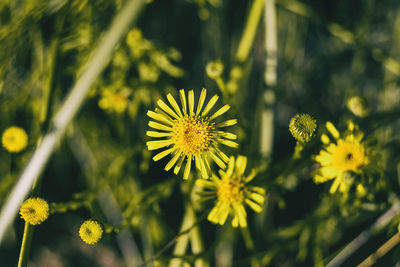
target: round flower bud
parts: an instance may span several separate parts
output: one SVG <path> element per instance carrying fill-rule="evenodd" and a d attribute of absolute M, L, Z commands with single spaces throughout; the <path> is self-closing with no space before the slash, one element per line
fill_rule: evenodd
<path fill-rule="evenodd" d="M 28 142 L 28 136 L 24 129 L 15 126 L 11 126 L 4 131 L 2 137 L 2 144 L 4 148 L 8 151 L 12 153 L 16 153 L 21 151 L 27 146 Z"/>
<path fill-rule="evenodd" d="M 213 61 L 209 62 L 206 66 L 206 72 L 208 76 L 212 79 L 215 79 L 221 76 L 223 72 L 224 68 L 224 66 L 222 62 L 218 60 L 219 61 Z"/>
<path fill-rule="evenodd" d="M 298 141 L 304 143 L 310 141 L 316 129 L 316 122 L 310 115 L 306 114 L 296 114 L 291 120 L 289 125 L 289 129 L 294 138 Z"/>

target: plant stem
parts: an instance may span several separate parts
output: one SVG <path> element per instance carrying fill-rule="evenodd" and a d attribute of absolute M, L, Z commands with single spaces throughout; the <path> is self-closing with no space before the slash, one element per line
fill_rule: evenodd
<path fill-rule="evenodd" d="M 244 241 L 245 245 L 249 253 L 255 252 L 254 251 L 255 246 L 249 230 L 246 226 L 245 228 L 240 228 Z M 250 261 L 252 267 L 258 267 L 260 266 L 258 261 L 256 257 L 255 256 L 251 256 Z"/>
<path fill-rule="evenodd" d="M 373 265 L 379 258 L 383 256 L 399 243 L 400 243 L 400 233 L 396 233 L 395 235 L 380 247 L 377 251 L 372 254 L 361 263 L 357 266 L 360 267 L 368 267 Z"/>
<path fill-rule="evenodd" d="M 359 248 L 365 243 L 367 242 L 370 237 L 374 234 L 378 232 L 382 229 L 397 215 L 400 210 L 400 205 L 398 201 L 396 201 L 389 210 L 377 219 L 374 224 L 364 231 L 352 241 L 325 266 L 328 267 L 334 267 L 341 266 L 343 262 Z"/>
<path fill-rule="evenodd" d="M 181 256 L 185 254 L 189 240 L 189 235 L 187 234 L 183 234 L 178 237 L 173 251 L 173 255 L 176 256 Z M 194 222 L 193 217 L 189 209 L 186 207 L 185 215 L 184 216 L 181 227 L 179 231 L 179 232 L 183 232 L 185 231 L 192 226 Z M 182 264 L 182 260 L 179 258 L 174 258 L 169 262 L 169 267 L 180 267 Z"/>
<path fill-rule="evenodd" d="M 33 226 L 26 222 L 25 224 L 23 237 L 22 241 L 20 254 L 19 256 L 18 267 L 26 267 L 28 262 L 28 258 L 32 240 L 33 232 Z"/>
<path fill-rule="evenodd" d="M 190 239 L 192 251 L 194 254 L 198 254 L 202 253 L 204 249 L 202 240 L 200 230 L 198 226 L 196 226 L 191 230 L 190 235 Z M 194 266 L 197 267 L 208 267 L 209 265 L 205 260 L 204 258 L 200 258 L 195 261 Z M 194 221 L 196 221 L 196 217 L 194 211 L 192 207 L 188 205 L 187 208 Z"/>
<path fill-rule="evenodd" d="M 241 63 L 247 59 L 249 52 L 254 40 L 255 35 L 261 16 L 263 12 L 264 0 L 254 0 L 250 11 L 247 17 L 247 21 L 245 27 L 237 52 L 236 56 L 236 60 Z"/>
<path fill-rule="evenodd" d="M 72 120 L 76 115 L 79 109 L 82 105 L 89 90 L 106 65 L 109 61 L 116 46 L 125 34 L 132 23 L 138 16 L 144 4 L 144 0 L 129 0 L 117 15 L 110 28 L 99 42 L 98 46 L 89 60 L 84 71 L 73 87 L 68 97 L 57 114 L 52 118 L 52 128 L 45 136 L 18 180 L 0 213 L 0 242 L 3 240 L 5 232 L 17 213 L 19 207 L 23 200 L 30 190 L 35 180 L 43 170 L 51 155 L 62 138 L 67 128 Z"/>

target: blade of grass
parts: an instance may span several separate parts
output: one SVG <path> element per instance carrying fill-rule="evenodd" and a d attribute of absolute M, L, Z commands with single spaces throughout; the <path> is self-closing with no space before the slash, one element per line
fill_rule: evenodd
<path fill-rule="evenodd" d="M 0 242 L 2 241 L 9 225 L 10 225 L 18 211 L 19 207 L 31 188 L 36 178 L 43 171 L 44 167 L 57 146 L 70 123 L 77 113 L 83 102 L 89 90 L 106 65 L 108 63 L 115 48 L 127 31 L 132 22 L 136 20 L 144 4 L 144 0 L 129 0 L 117 15 L 110 28 L 99 42 L 98 46 L 95 50 L 88 62 L 82 74 L 73 87 L 68 97 L 59 111 L 52 120 L 51 130 L 45 136 L 18 180 L 0 213 Z"/>

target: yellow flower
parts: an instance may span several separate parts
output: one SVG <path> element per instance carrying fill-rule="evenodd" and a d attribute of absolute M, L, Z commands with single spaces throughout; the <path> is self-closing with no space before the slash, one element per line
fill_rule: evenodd
<path fill-rule="evenodd" d="M 149 126 L 159 131 L 147 131 L 146 134 L 151 137 L 160 138 L 166 138 L 161 140 L 149 141 L 146 144 L 149 150 L 154 150 L 167 147 L 166 149 L 153 157 L 154 162 L 170 154 L 172 155 L 172 159 L 166 165 L 165 170 L 168 171 L 175 165 L 174 172 L 177 175 L 185 159 L 186 163 L 183 179 L 188 179 L 191 167 L 192 160 L 194 160 L 196 168 L 200 171 L 203 178 L 208 178 L 211 172 L 209 162 L 209 158 L 217 163 L 224 170 L 229 159 L 219 148 L 219 144 L 236 148 L 238 144 L 232 141 L 238 137 L 234 134 L 216 129 L 218 128 L 230 126 L 237 123 L 236 119 L 229 120 L 216 124 L 212 121 L 217 117 L 229 110 L 230 106 L 226 105 L 217 110 L 214 114 L 209 117 L 207 116 L 217 101 L 219 95 L 214 95 L 203 110 L 207 90 L 203 88 L 198 103 L 196 113 L 194 109 L 194 93 L 191 89 L 188 94 L 188 103 L 186 99 L 185 91 L 183 89 L 179 91 L 182 110 L 170 93 L 166 96 L 173 110 L 163 101 L 159 99 L 157 103 L 160 108 L 156 108 L 155 111 L 148 111 L 147 115 L 158 122 L 150 121 Z"/>
<path fill-rule="evenodd" d="M 348 124 L 348 133 L 341 137 L 339 132 L 331 122 L 326 122 L 326 127 L 334 138 L 336 142 L 331 142 L 330 138 L 324 134 L 320 137 L 325 146 L 315 158 L 316 161 L 320 163 L 321 167 L 314 177 L 314 181 L 318 183 L 334 179 L 334 181 L 330 189 L 330 193 L 335 193 L 338 189 L 342 192 L 347 192 L 352 182 L 352 177 L 351 173 L 362 173 L 362 168 L 368 164 L 368 158 L 365 147 L 362 141 L 363 137 L 363 132 L 354 133 L 355 126 L 353 122 L 349 121 Z"/>
<path fill-rule="evenodd" d="M 232 227 L 247 227 L 247 215 L 244 205 L 245 204 L 258 213 L 262 211 L 265 199 L 265 189 L 259 187 L 247 185 L 256 176 L 256 171 L 254 170 L 247 176 L 244 175 L 247 162 L 247 158 L 244 156 L 238 156 L 236 160 L 231 155 L 226 172 L 222 170 L 218 171 L 221 178 L 213 175 L 211 180 L 196 179 L 196 185 L 202 189 L 202 191 L 198 193 L 200 197 L 200 200 L 214 200 L 215 206 L 213 207 L 208 215 L 208 220 L 214 223 L 224 225 L 230 213 L 233 217 L 232 222 Z"/>
<path fill-rule="evenodd" d="M 102 93 L 102 97 L 99 101 L 98 104 L 101 109 L 111 112 L 119 113 L 119 114 L 123 113 L 126 109 L 128 105 L 128 98 L 130 93 L 128 89 L 124 89 L 117 92 L 113 92 L 109 89 L 105 89 Z"/>
<path fill-rule="evenodd" d="M 43 199 L 39 198 L 29 198 L 23 202 L 21 206 L 20 211 L 21 218 L 25 220 L 28 224 L 35 225 L 40 224 L 46 220 L 48 218 L 49 214 L 49 206 L 47 202 Z"/>
<path fill-rule="evenodd" d="M 8 151 L 12 153 L 16 153 L 21 151 L 22 150 L 27 146 L 28 142 L 28 136 L 24 129 L 15 126 L 11 126 L 4 131 L 2 137 L 2 144 L 4 148 Z"/>
<path fill-rule="evenodd" d="M 102 237 L 103 231 L 100 225 L 97 221 L 91 220 L 86 220 L 81 226 L 79 230 L 79 234 L 82 240 L 86 243 L 91 245 L 97 243 Z"/>

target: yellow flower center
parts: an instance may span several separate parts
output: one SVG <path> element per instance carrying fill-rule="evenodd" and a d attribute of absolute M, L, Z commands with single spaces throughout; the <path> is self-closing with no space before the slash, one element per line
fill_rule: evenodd
<path fill-rule="evenodd" d="M 41 224 L 43 222 L 48 218 L 49 214 L 49 208 L 48 203 L 44 200 L 40 198 L 29 198 L 21 205 L 20 212 L 21 217 L 27 222 L 33 225 Z"/>
<path fill-rule="evenodd" d="M 365 150 L 363 144 L 344 142 L 340 144 L 339 143 L 332 155 L 333 159 L 332 165 L 338 169 L 342 171 L 350 171 L 357 172 L 360 167 L 364 164 L 365 158 Z"/>
<path fill-rule="evenodd" d="M 211 143 L 212 137 L 211 131 L 212 125 L 209 121 L 199 116 L 186 116 L 177 120 L 173 126 L 173 140 L 176 147 L 186 155 L 195 155 L 207 149 Z"/>
<path fill-rule="evenodd" d="M 225 202 L 232 204 L 233 203 L 240 203 L 243 201 L 244 197 L 244 184 L 239 181 L 240 180 L 234 179 L 222 179 L 222 180 L 218 187 L 217 195 L 219 200 Z"/>

